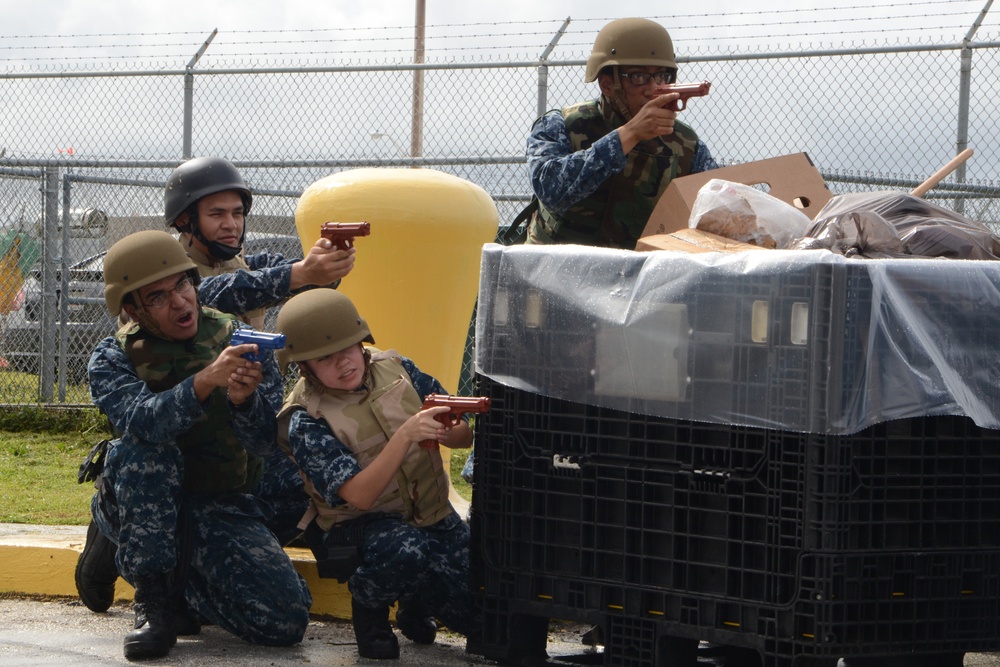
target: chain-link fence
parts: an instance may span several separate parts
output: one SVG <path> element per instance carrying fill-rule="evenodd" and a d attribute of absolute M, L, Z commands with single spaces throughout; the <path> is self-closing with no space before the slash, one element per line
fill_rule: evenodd
<path fill-rule="evenodd" d="M 575 60 L 324 67 L 250 65 L 225 69 L 0 72 L 4 101 L 0 115 L 0 295 L 1 355 L 7 372 L 0 374 L 0 403 L 42 402 L 89 403 L 83 367 L 95 342 L 113 328 L 103 310 L 101 254 L 111 243 L 134 230 L 162 226 L 162 185 L 171 169 L 190 155 L 221 155 L 234 161 L 256 193 L 249 242 L 295 249 L 294 212 L 299 193 L 313 182 L 332 173 L 360 167 L 422 167 L 442 170 L 480 185 L 496 200 L 502 225 L 509 223 L 531 196 L 523 155 L 525 136 L 538 113 L 595 96 L 597 87 L 582 82 L 585 53 Z M 977 151 L 973 159 L 927 196 L 990 225 L 1000 222 L 996 181 L 1000 175 L 1000 129 L 996 127 L 999 41 L 942 45 L 872 46 L 781 53 L 691 54 L 679 60 L 681 81 L 711 80 L 711 95 L 692 100 L 682 118 L 696 129 L 722 165 L 806 151 L 835 193 L 876 189 L 912 189 L 968 145 Z M 419 104 L 414 104 L 414 73 L 424 81 Z"/>

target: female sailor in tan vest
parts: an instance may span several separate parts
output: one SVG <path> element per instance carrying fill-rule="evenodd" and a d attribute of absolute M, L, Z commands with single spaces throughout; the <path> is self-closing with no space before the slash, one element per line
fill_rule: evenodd
<path fill-rule="evenodd" d="M 306 535 L 322 575 L 346 580 L 352 595 L 352 617 L 360 655 L 368 658 L 397 659 L 400 648 L 388 620 L 390 604 L 400 601 L 396 619 L 403 635 L 418 643 L 432 644 L 436 633 L 435 616 L 451 629 L 467 636 L 478 629 L 478 618 L 468 590 L 469 529 L 448 501 L 448 478 L 438 451 L 421 447 L 421 441 L 436 441 L 453 448 L 469 448 L 473 435 L 466 421 L 446 429 L 434 416 L 448 408 L 421 409 L 425 395 L 446 393 L 439 382 L 393 351 L 383 352 L 362 343 L 375 343 L 366 324 L 348 297 L 332 289 L 316 289 L 293 297 L 279 312 L 277 329 L 286 336 L 286 348 L 278 353 L 281 365 L 297 362 L 300 376 L 279 415 L 279 442 L 301 469 L 314 509 L 307 517 Z"/>

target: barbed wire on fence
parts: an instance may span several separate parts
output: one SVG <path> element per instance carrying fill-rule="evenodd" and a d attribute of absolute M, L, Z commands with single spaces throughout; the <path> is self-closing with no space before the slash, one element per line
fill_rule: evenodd
<path fill-rule="evenodd" d="M 823 7 L 759 8 L 721 12 L 689 12 L 649 16 L 667 26 L 684 53 L 695 56 L 715 47 L 732 54 L 742 49 L 814 48 L 825 43 L 884 39 L 888 33 L 916 44 L 925 39 L 935 43 L 960 42 L 982 9 L 981 0 L 952 0 L 947 2 L 925 0 L 921 2 L 848 3 Z M 311 27 L 304 29 L 220 30 L 200 67 L 225 67 L 247 58 L 306 60 L 317 65 L 381 61 L 395 63 L 413 62 L 413 25 L 400 24 L 374 27 Z M 30 70 L 57 63 L 83 66 L 102 62 L 115 67 L 149 66 L 183 67 L 208 35 L 192 31 L 159 32 L 102 32 L 67 34 L 0 35 L 0 66 Z M 595 34 L 610 18 L 566 17 L 529 21 L 471 22 L 429 24 L 424 27 L 423 48 L 427 62 L 446 62 L 457 59 L 481 58 L 494 61 L 538 57 L 565 20 L 567 26 L 551 59 L 572 60 L 589 51 Z M 989 15 L 984 30 L 996 32 L 998 23 Z"/>

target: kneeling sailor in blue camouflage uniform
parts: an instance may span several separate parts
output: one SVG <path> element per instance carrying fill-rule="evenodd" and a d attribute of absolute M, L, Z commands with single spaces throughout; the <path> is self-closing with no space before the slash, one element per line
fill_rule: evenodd
<path fill-rule="evenodd" d="M 282 365 L 297 362 L 300 376 L 279 415 L 279 442 L 297 462 L 313 500 L 311 513 L 306 515 L 306 538 L 316 555 L 320 574 L 347 581 L 352 597 L 352 618 L 360 656 L 368 658 L 398 659 L 400 647 L 389 623 L 389 607 L 398 600 L 397 623 L 403 635 L 417 643 L 431 644 L 436 636 L 435 616 L 451 629 L 467 636 L 479 630 L 479 620 L 469 592 L 469 529 L 450 504 L 448 478 L 439 451 L 418 446 L 424 440 L 434 440 L 453 448 L 469 448 L 473 435 L 466 421 L 447 429 L 434 418 L 447 407 L 422 409 L 423 398 L 430 393 L 446 393 L 436 379 L 421 372 L 411 360 L 361 344 L 374 342 L 368 327 L 348 297 L 334 290 L 320 288 L 292 297 L 279 313 L 277 329 L 286 336 L 286 347 L 277 354 Z"/>
<path fill-rule="evenodd" d="M 109 249 L 104 262 L 106 306 L 115 317 L 123 310 L 132 321 L 96 347 L 88 367 L 92 398 L 121 436 L 109 445 L 99 490 L 92 502 L 93 517 L 100 531 L 118 545 L 117 564 L 122 575 L 135 587 L 135 628 L 125 636 L 124 653 L 129 660 L 166 656 L 179 634 L 196 634 L 200 626 L 192 619 L 200 617 L 254 643 L 281 646 L 300 642 L 308 622 L 312 595 L 272 533 L 264 526 L 258 501 L 247 493 L 261 476 L 262 458 L 276 447 L 275 406 L 283 389 L 273 356 L 265 352 L 256 363 L 242 357 L 257 345 L 226 346 L 240 323 L 232 316 L 198 305 L 196 267 L 173 237 L 162 231 L 144 231 L 124 238 Z"/>
<path fill-rule="evenodd" d="M 319 239 L 303 259 L 287 259 L 280 254 L 264 251 L 244 257 L 244 243 L 248 219 L 253 203 L 253 194 L 234 165 L 222 157 L 199 157 L 184 162 L 169 175 L 164 194 L 164 213 L 166 224 L 181 233 L 177 240 L 196 265 L 201 281 L 197 288 L 201 304 L 238 316 L 245 323 L 257 329 L 263 329 L 266 309 L 279 304 L 293 293 L 318 285 L 335 287 L 353 268 L 355 249 L 339 250 L 327 239 Z M 267 523 L 282 543 L 287 544 L 301 535 L 296 525 L 310 503 L 296 468 L 278 448 L 266 462 L 263 475 L 253 492 L 274 510 Z M 104 612 L 113 604 L 118 571 L 115 565 L 115 547 L 90 523 L 84 548 L 78 559 L 74 580 L 81 600 L 91 611 Z M 280 394 L 275 409 L 280 408 Z"/>

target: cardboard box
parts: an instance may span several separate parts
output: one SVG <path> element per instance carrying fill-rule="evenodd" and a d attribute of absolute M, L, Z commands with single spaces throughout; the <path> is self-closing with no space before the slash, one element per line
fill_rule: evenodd
<path fill-rule="evenodd" d="M 670 250 L 692 253 L 719 252 L 737 252 L 745 250 L 766 250 L 759 246 L 734 240 L 715 234 L 696 229 L 687 228 L 668 234 L 660 234 L 643 237 L 637 243 L 635 251 Z"/>
<path fill-rule="evenodd" d="M 687 229 L 692 207 L 699 191 L 711 179 L 720 179 L 752 186 L 766 185 L 768 194 L 795 207 L 812 219 L 832 196 L 822 176 L 805 153 L 798 153 L 704 172 L 675 179 L 670 183 L 654 209 L 641 236 L 668 234 L 683 229 Z"/>

